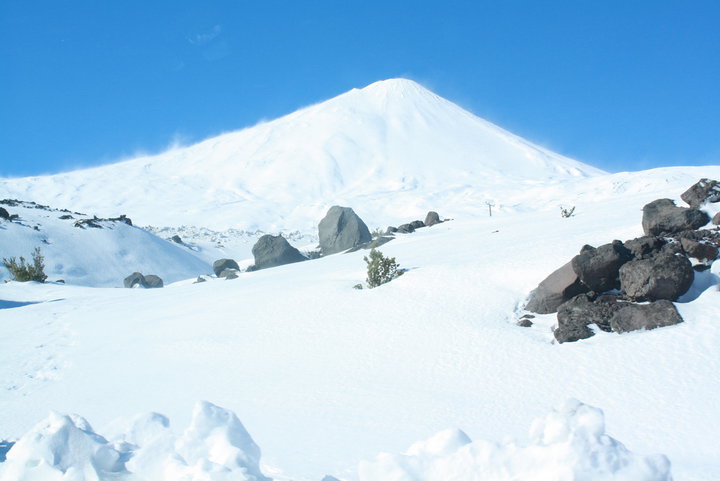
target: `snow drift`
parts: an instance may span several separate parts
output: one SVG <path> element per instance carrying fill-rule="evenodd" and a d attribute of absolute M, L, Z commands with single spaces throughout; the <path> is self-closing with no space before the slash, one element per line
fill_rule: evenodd
<path fill-rule="evenodd" d="M 453 430 L 443 431 L 425 441 L 414 444 L 404 455 L 381 454 L 374 462 L 360 463 L 359 481 L 580 481 L 671 481 L 670 461 L 663 455 L 642 456 L 632 453 L 621 443 L 606 434 L 603 413 L 600 409 L 570 399 L 559 409 L 534 422 L 530 431 L 530 442 L 526 444 L 496 443 L 485 441 L 472 442 L 463 431 Z"/>
<path fill-rule="evenodd" d="M 260 472 L 260 450 L 234 413 L 207 402 L 200 402 L 195 405 L 190 425 L 177 439 L 172 435 L 167 418 L 155 412 L 139 416 L 130 424 L 127 431 L 112 442 L 94 432 L 89 423 L 80 416 L 54 413 L 23 436 L 9 452 L 5 463 L 0 466 L 0 476 L 9 480 L 88 481 L 92 480 L 237 481 L 271 481 Z M 671 481 L 670 463 L 664 455 L 643 456 L 632 453 L 618 441 L 606 435 L 602 410 L 569 399 L 560 409 L 536 421 L 531 428 L 531 441 L 525 445 L 479 441 L 473 442 L 460 430 L 446 430 L 425 441 L 416 443 L 403 455 L 380 454 L 374 462 L 361 462 L 358 471 L 360 481 L 566 481 L 570 480 L 617 481 Z"/>

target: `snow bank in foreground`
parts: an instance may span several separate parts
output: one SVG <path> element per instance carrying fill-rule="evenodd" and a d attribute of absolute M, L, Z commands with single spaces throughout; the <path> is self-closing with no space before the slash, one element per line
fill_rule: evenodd
<path fill-rule="evenodd" d="M 580 481 L 671 481 L 670 461 L 663 455 L 644 456 L 631 453 L 621 443 L 605 434 L 604 417 L 601 410 L 570 399 L 560 409 L 533 423 L 530 432 L 531 443 L 524 446 L 511 443 L 499 444 L 483 441 L 472 442 L 461 430 L 444 431 L 425 441 L 415 444 L 403 455 L 380 454 L 375 461 L 360 463 L 359 476 L 361 481 Z"/>
<path fill-rule="evenodd" d="M 94 432 L 88 422 L 79 416 L 53 413 L 24 436 L 8 453 L 7 460 L 0 469 L 0 479 L 18 481 L 44 480 L 51 481 L 139 480 L 178 481 L 270 481 L 259 470 L 260 450 L 233 412 L 201 401 L 195 407 L 190 425 L 178 439 L 170 432 L 168 418 L 156 413 L 141 415 L 133 421 L 125 433 L 112 443 Z M 621 443 L 606 435 L 602 410 L 569 399 L 562 408 L 535 422 L 531 429 L 531 442 L 528 446 L 472 441 L 460 430 L 446 430 L 425 441 L 414 444 L 405 455 L 380 454 L 374 462 L 361 462 L 358 473 L 360 481 L 591 481 L 671 481 L 669 460 L 663 455 L 642 456 L 631 453 Z"/>
<path fill-rule="evenodd" d="M 18 481 L 42 480 L 47 481 L 143 480 L 192 481 L 271 481 L 259 471 L 260 451 L 234 413 L 206 402 L 201 402 L 195 405 L 190 425 L 177 440 L 170 430 L 167 418 L 155 412 L 139 416 L 120 439 L 112 443 L 94 432 L 89 423 L 80 416 L 51 413 L 47 419 L 37 425 L 20 439 L 7 454 L 7 461 L 0 466 L 0 479 Z"/>

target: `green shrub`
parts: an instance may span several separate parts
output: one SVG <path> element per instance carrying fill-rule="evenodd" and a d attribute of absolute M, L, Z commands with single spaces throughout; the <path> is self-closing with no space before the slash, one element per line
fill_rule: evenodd
<path fill-rule="evenodd" d="M 23 282 L 32 281 L 43 282 L 48 278 L 44 271 L 44 258 L 41 253 L 40 248 L 36 247 L 32 254 L 32 264 L 26 262 L 25 258 L 21 256 L 18 263 L 15 257 L 3 258 L 2 263 L 11 273 L 15 281 Z"/>
<path fill-rule="evenodd" d="M 379 251 L 375 249 L 371 249 L 368 257 L 363 257 L 367 265 L 367 277 L 366 281 L 369 288 L 373 288 L 388 282 L 403 274 L 403 271 L 399 269 L 399 266 L 396 262 L 395 258 L 387 258 Z"/>
<path fill-rule="evenodd" d="M 381 237 L 385 234 L 385 230 L 379 227 L 377 227 L 371 231 L 371 237 L 374 239 Z"/>

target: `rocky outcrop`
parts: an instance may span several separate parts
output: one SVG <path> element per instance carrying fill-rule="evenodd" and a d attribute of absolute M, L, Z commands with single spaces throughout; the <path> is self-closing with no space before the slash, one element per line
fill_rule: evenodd
<path fill-rule="evenodd" d="M 10 215 L 8 211 L 5 209 L 1 207 L 0 208 L 0 219 L 7 220 L 11 219 L 10 218 Z"/>
<path fill-rule="evenodd" d="M 664 300 L 641 305 L 635 304 L 630 304 L 617 311 L 613 316 L 610 321 L 613 331 L 620 333 L 642 329 L 649 330 L 659 327 L 670 326 L 684 321 L 671 301 Z"/>
<path fill-rule="evenodd" d="M 684 231 L 697 229 L 707 224 L 710 220 L 709 216 L 705 213 L 697 209 L 677 207 L 672 199 L 658 199 L 644 206 L 643 209 L 642 226 L 645 234 L 655 236 L 672 234 Z"/>
<path fill-rule="evenodd" d="M 632 261 L 620 267 L 620 279 L 622 290 L 628 298 L 635 301 L 658 300 L 664 299 L 674 301 L 688 290 L 694 279 L 694 273 L 691 263 L 685 256 L 662 253 L 652 258 Z"/>
<path fill-rule="evenodd" d="M 325 217 L 319 222 L 318 232 L 321 250 L 324 256 L 344 251 L 371 240 L 371 235 L 367 226 L 362 220 L 351 208 L 347 207 L 333 206 L 329 210 Z"/>
<path fill-rule="evenodd" d="M 144 275 L 145 283 L 144 287 L 149 288 L 162 288 L 164 285 L 163 281 L 159 276 L 150 274 L 145 276 Z"/>
<path fill-rule="evenodd" d="M 226 258 L 217 260 L 213 264 L 213 270 L 215 275 L 219 277 L 223 270 L 230 269 L 239 270 L 239 266 L 235 260 Z"/>
<path fill-rule="evenodd" d="M 577 295 L 585 292 L 589 289 L 580 282 L 580 280 L 573 268 L 570 261 L 543 280 L 531 294 L 525 309 L 531 312 L 542 314 L 555 313 L 560 305 Z"/>
<path fill-rule="evenodd" d="M 718 254 L 718 247 L 714 245 L 704 242 L 702 242 L 686 238 L 682 238 L 680 241 L 682 248 L 689 258 L 690 257 L 703 261 L 712 261 L 716 259 Z"/>
<path fill-rule="evenodd" d="M 299 250 L 291 246 L 285 238 L 280 235 L 276 236 L 267 234 L 261 237 L 252 248 L 252 252 L 255 260 L 255 264 L 256 269 L 263 269 L 307 260 L 307 258 L 300 253 Z"/>
<path fill-rule="evenodd" d="M 582 248 L 580 254 L 574 257 L 571 262 L 574 271 L 582 283 L 595 292 L 605 292 L 619 287 L 618 277 L 620 267 L 632 258 L 631 252 L 625 247 L 621 241 L 616 240 L 611 243 L 595 248 L 587 245 Z"/>
<path fill-rule="evenodd" d="M 708 202 L 714 203 L 720 201 L 720 183 L 714 180 L 703 178 L 691 187 L 681 195 L 681 199 L 694 208 L 698 208 Z"/>

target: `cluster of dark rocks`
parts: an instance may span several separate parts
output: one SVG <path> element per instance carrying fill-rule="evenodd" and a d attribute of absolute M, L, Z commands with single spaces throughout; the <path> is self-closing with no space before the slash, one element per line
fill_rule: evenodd
<path fill-rule="evenodd" d="M 149 288 L 162 288 L 164 285 L 163 280 L 159 276 L 150 274 L 151 275 L 144 275 L 139 272 L 135 272 L 128 276 L 124 280 L 124 288 L 134 288 L 138 287 Z"/>
<path fill-rule="evenodd" d="M 412 232 L 417 228 L 434 225 L 442 222 L 436 212 L 429 212 L 425 222 L 418 221 L 395 228 L 389 227 L 386 235 L 374 239 L 365 223 L 350 207 L 332 206 L 318 225 L 319 249 L 316 255 L 311 255 L 301 252 L 290 244 L 283 236 L 266 234 L 260 237 L 252 249 L 255 263 L 246 270 L 254 271 L 303 261 L 342 252 L 350 252 L 360 249 L 368 249 L 377 247 L 393 239 L 392 234 L 396 232 Z M 213 270 L 218 278 L 232 279 L 236 278 L 240 270 L 237 263 L 231 259 L 220 259 L 214 263 Z M 201 275 L 196 282 L 206 281 Z"/>
<path fill-rule="evenodd" d="M 711 220 L 708 214 L 699 209 L 705 202 L 720 202 L 720 182 L 702 179 L 680 196 L 690 207 L 678 207 L 671 199 L 658 199 L 644 206 L 642 222 L 644 236 L 623 242 L 616 240 L 598 247 L 584 246 L 576 256 L 541 282 L 531 294 L 525 310 L 540 314 L 557 313 L 557 324 L 554 335 L 558 342 L 570 342 L 591 337 L 595 333 L 589 326 L 593 324 L 603 331 L 620 333 L 641 329 L 649 329 L 681 323 L 682 319 L 672 302 L 687 292 L 693 283 L 695 272 L 707 269 L 717 257 L 720 244 L 720 233 L 717 228 L 709 230 L 703 229 Z M 527 327 L 532 325 L 531 314 L 522 317 L 519 324 Z M 714 225 L 720 224 L 720 215 L 711 219 Z M 690 259 L 696 259 L 694 267 Z"/>
<path fill-rule="evenodd" d="M 417 220 L 401 225 L 397 227 L 389 226 L 384 234 L 391 235 L 397 233 L 412 233 L 416 230 L 423 227 L 428 227 L 443 222 L 436 211 L 430 211 L 426 216 L 425 221 Z"/>

